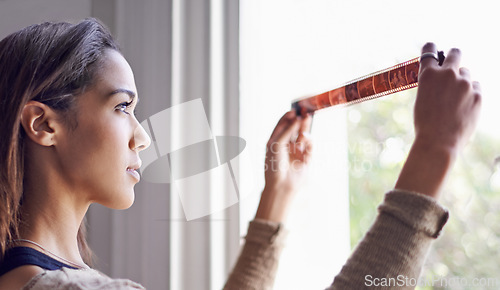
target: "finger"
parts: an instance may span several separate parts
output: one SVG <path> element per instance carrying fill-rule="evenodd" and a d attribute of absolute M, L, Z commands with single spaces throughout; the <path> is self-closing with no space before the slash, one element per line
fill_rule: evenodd
<path fill-rule="evenodd" d="M 276 126 L 271 135 L 270 140 L 278 139 L 281 135 L 287 128 L 296 117 L 296 113 L 293 109 L 292 111 L 289 111 L 282 116 L 282 117 L 278 122 Z"/>
<path fill-rule="evenodd" d="M 481 87 L 479 82 L 475 81 L 472 84 L 473 88 L 475 92 L 474 97 L 474 103 L 479 107 L 481 103 L 482 96 L 482 92 Z"/>
<path fill-rule="evenodd" d="M 475 81 L 471 83 L 473 84 L 472 85 L 474 89 L 476 92 L 480 93 L 482 92 L 481 87 L 479 82 Z"/>
<path fill-rule="evenodd" d="M 313 145 L 311 141 L 312 140 L 306 139 L 304 142 L 304 150 L 302 151 L 301 160 L 306 163 L 308 163 L 311 158 L 312 155 Z"/>
<path fill-rule="evenodd" d="M 308 163 L 312 155 L 313 145 L 313 143 L 311 142 L 306 142 L 305 151 L 304 161 L 307 163 Z"/>
<path fill-rule="evenodd" d="M 450 68 L 458 70 L 460 66 L 461 55 L 461 51 L 459 49 L 455 48 L 454 48 L 450 50 L 443 63 L 442 67 L 446 68 Z"/>
<path fill-rule="evenodd" d="M 291 141 L 291 143 L 294 143 L 301 153 L 302 152 L 305 150 L 306 144 L 307 142 L 311 142 L 310 140 L 309 133 L 307 132 L 300 132 L 300 128 L 299 130 L 299 134 L 295 142 Z"/>
<path fill-rule="evenodd" d="M 310 132 L 312 121 L 312 116 L 307 115 L 306 118 L 301 121 L 297 139 L 294 141 L 302 145 L 299 145 L 302 151 L 304 149 L 304 145 L 300 143 L 304 143 L 304 139 L 309 139 Z"/>
<path fill-rule="evenodd" d="M 460 75 L 464 78 L 468 80 L 472 79 L 471 78 L 469 69 L 465 68 L 466 67 L 461 67 L 459 70 Z"/>
<path fill-rule="evenodd" d="M 310 158 L 311 153 L 312 149 L 313 146 L 311 141 L 308 137 L 304 137 L 300 143 L 296 143 L 290 142 L 289 145 L 290 146 L 292 159 L 297 160 L 305 161 L 306 159 Z"/>
<path fill-rule="evenodd" d="M 420 62 L 420 71 L 428 67 L 437 67 L 439 62 L 435 59 L 431 57 L 423 58 Z M 427 42 L 422 48 L 421 52 L 422 54 L 427 53 L 433 53 L 437 56 L 437 48 L 435 44 L 431 42 Z"/>
<path fill-rule="evenodd" d="M 312 121 L 313 119 L 311 115 L 308 115 L 302 120 L 299 132 L 299 134 L 303 132 L 305 132 L 310 133 L 311 129 Z"/>
<path fill-rule="evenodd" d="M 276 139 L 273 139 L 279 143 L 283 143 L 281 144 L 287 143 L 291 140 L 292 136 L 297 134 L 300 125 L 299 123 L 299 119 L 295 118 L 281 133 L 280 135 L 276 136 Z"/>

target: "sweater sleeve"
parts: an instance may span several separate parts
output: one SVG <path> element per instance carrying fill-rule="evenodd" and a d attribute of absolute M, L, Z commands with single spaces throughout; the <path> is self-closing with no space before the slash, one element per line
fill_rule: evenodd
<path fill-rule="evenodd" d="M 257 289 L 261 290 L 272 289 L 278 265 L 279 258 L 282 250 L 287 233 L 282 224 L 257 219 L 250 222 L 245 243 L 234 268 L 228 279 L 224 288 L 226 290 L 244 290 Z"/>
<path fill-rule="evenodd" d="M 377 289 L 385 283 L 389 286 L 400 289 L 414 289 L 414 285 L 419 276 L 429 248 L 432 241 L 437 238 L 441 230 L 448 219 L 448 212 L 433 199 L 421 194 L 395 190 L 386 194 L 384 201 L 378 208 L 379 213 L 373 225 L 358 245 L 340 272 L 335 278 L 333 284 L 327 289 Z"/>
<path fill-rule="evenodd" d="M 439 234 L 448 218 L 448 212 L 433 199 L 421 194 L 394 190 L 386 194 L 384 201 L 378 208 L 379 214 L 375 221 L 335 279 L 329 290 L 343 289 L 341 290 L 373 288 L 382 278 L 391 278 L 398 283 L 418 278 L 422 266 L 431 243 Z M 281 224 L 259 220 L 255 220 L 250 223 L 245 244 L 237 262 L 224 288 L 225 290 L 242 289 L 272 289 L 279 259 L 287 232 L 283 228 Z M 414 289 L 411 285 L 407 287 L 397 284 L 397 289 Z"/>

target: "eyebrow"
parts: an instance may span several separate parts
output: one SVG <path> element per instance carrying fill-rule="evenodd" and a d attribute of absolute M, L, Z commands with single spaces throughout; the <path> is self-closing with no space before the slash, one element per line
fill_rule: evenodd
<path fill-rule="evenodd" d="M 122 93 L 127 94 L 130 98 L 131 102 L 136 96 L 136 94 L 132 91 L 126 89 L 121 88 L 111 91 L 108 96 L 112 96 L 113 95 Z M 139 102 L 139 98 L 137 98 L 137 103 Z"/>

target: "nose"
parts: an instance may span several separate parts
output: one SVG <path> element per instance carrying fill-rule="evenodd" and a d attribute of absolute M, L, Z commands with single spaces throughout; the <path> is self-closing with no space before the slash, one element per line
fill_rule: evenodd
<path fill-rule="evenodd" d="M 137 125 L 134 131 L 133 137 L 130 142 L 130 148 L 135 151 L 136 150 L 139 152 L 149 147 L 151 143 L 151 139 L 142 126 L 137 122 L 136 125 Z"/>

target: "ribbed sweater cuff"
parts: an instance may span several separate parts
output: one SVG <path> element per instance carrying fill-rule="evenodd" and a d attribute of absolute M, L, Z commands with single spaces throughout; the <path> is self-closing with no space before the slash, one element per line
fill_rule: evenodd
<path fill-rule="evenodd" d="M 347 290 L 372 289 L 369 283 L 367 285 L 367 277 L 384 278 L 391 278 L 404 277 L 410 279 L 417 279 L 431 243 L 440 233 L 449 216 L 448 211 L 438 204 L 435 199 L 418 193 L 397 190 L 393 190 L 385 195 L 383 203 L 378 208 L 379 214 L 371 227 L 360 242 L 349 259 L 335 279 L 329 290 Z M 402 285 L 396 289 L 414 289 L 412 285 Z M 382 287 L 375 287 L 376 290 Z"/>
<path fill-rule="evenodd" d="M 277 245 L 283 245 L 285 241 L 289 231 L 284 228 L 283 224 L 260 219 L 255 219 L 250 222 L 246 238 L 246 240 L 262 244 Z"/>
<path fill-rule="evenodd" d="M 272 289 L 281 251 L 288 231 L 284 229 L 283 224 L 257 219 L 250 222 L 246 238 L 246 241 L 239 258 L 224 288 L 226 290 L 265 290 Z"/>
<path fill-rule="evenodd" d="M 437 238 L 441 232 L 449 217 L 448 211 L 438 203 L 434 198 L 418 193 L 400 190 L 396 189 L 387 193 L 383 202 L 378 209 L 380 213 L 384 213 L 393 216 L 406 225 L 418 231 L 422 231 L 427 235 L 433 238 Z"/>

